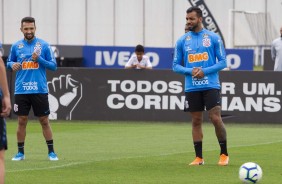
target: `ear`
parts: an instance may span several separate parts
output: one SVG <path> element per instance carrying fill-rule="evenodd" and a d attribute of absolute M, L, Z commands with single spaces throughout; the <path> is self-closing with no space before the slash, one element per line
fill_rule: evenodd
<path fill-rule="evenodd" d="M 199 17 L 199 21 L 202 22 L 203 21 L 203 17 Z"/>

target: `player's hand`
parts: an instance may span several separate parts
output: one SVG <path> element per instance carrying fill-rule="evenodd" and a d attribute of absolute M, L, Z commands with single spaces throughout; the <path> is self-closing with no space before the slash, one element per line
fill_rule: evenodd
<path fill-rule="evenodd" d="M 34 52 L 32 55 L 32 61 L 37 61 L 38 57 L 38 54 Z"/>
<path fill-rule="evenodd" d="M 6 117 L 9 116 L 11 110 L 11 106 L 10 97 L 8 96 L 4 96 L 2 100 L 2 110 L 1 115 L 2 117 Z"/>
<path fill-rule="evenodd" d="M 142 69 L 145 69 L 146 67 L 139 64 L 138 63 L 138 67 Z"/>
<path fill-rule="evenodd" d="M 194 77 L 200 79 L 204 77 L 204 72 L 203 74 L 202 68 L 198 68 L 197 72 L 195 73 Z"/>
<path fill-rule="evenodd" d="M 199 72 L 199 68 L 198 67 L 194 67 L 192 71 L 192 77 L 196 77 L 194 76 Z"/>
<path fill-rule="evenodd" d="M 12 69 L 13 71 L 17 71 L 21 69 L 21 64 L 17 62 L 12 65 Z"/>

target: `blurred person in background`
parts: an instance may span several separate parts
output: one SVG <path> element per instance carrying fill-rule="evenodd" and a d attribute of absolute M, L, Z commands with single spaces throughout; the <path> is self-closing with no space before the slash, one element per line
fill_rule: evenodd
<path fill-rule="evenodd" d="M 126 63 L 125 68 L 126 69 L 152 69 L 152 65 L 150 60 L 148 56 L 145 55 L 145 51 L 144 46 L 140 45 L 137 45 L 135 48 L 135 52 L 130 58 L 128 62 Z"/>
<path fill-rule="evenodd" d="M 271 55 L 272 59 L 275 63 L 274 64 L 274 71 L 282 71 L 282 27 L 281 25 L 280 32 L 280 37 L 275 39 L 272 43 L 271 46 Z"/>
<path fill-rule="evenodd" d="M 185 25 L 185 32 L 186 34 L 189 30 L 189 27 L 187 23 Z"/>

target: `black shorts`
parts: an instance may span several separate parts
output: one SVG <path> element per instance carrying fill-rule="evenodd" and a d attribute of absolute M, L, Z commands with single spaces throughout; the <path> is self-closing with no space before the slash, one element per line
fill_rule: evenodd
<path fill-rule="evenodd" d="M 2 117 L 0 117 L 0 150 L 4 150 L 3 149 L 7 150 L 7 142 L 6 127 L 6 122 L 4 118 Z M 0 113 L 2 109 L 2 101 L 0 96 Z"/>
<path fill-rule="evenodd" d="M 32 106 L 33 111 L 35 116 L 40 117 L 45 116 L 50 114 L 48 96 L 48 94 L 16 94 L 15 97 L 14 112 L 19 116 L 28 116 L 29 112 Z"/>
<path fill-rule="evenodd" d="M 211 90 L 199 91 L 191 92 L 187 92 L 185 93 L 186 99 L 185 97 L 184 111 L 187 112 L 196 112 L 200 111 L 209 110 L 216 106 L 221 106 L 221 97 L 220 90 L 218 89 L 209 89 Z"/>

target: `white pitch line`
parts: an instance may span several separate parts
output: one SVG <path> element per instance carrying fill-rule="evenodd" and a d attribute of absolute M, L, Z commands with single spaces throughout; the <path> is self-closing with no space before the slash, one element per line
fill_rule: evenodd
<path fill-rule="evenodd" d="M 106 161 L 117 160 L 126 159 L 141 158 L 150 157 L 163 156 L 167 156 L 177 154 L 188 153 L 195 152 L 193 151 L 184 151 L 186 152 L 181 152 L 167 153 L 155 155 L 144 155 L 140 156 L 124 157 L 120 157 L 109 159 L 101 159 L 88 161 L 80 162 L 74 162 L 57 166 L 45 167 L 41 168 L 19 169 L 21 170 L 6 170 L 7 173 L 11 173 L 29 171 L 45 170 L 69 167 L 77 165 L 88 164 L 88 163 Z M 228 146 L 228 148 L 248 147 L 251 146 L 266 145 L 271 144 L 278 143 L 282 142 L 282 140 L 277 140 L 279 141 L 268 142 L 257 144 L 242 145 L 234 146 Z M 211 149 L 209 150 L 203 150 L 206 151 L 214 151 L 217 149 Z"/>

